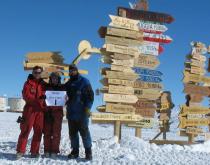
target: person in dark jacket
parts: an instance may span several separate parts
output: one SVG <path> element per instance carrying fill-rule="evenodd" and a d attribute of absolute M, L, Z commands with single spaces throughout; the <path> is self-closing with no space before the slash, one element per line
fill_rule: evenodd
<path fill-rule="evenodd" d="M 44 115 L 44 148 L 45 156 L 55 158 L 56 156 L 60 151 L 59 149 L 61 136 L 62 123 L 63 117 L 63 107 L 61 106 L 49 106 L 48 105 L 47 110 Z M 64 91 L 64 87 L 61 83 L 61 78 L 59 74 L 60 73 L 54 72 L 50 74 L 49 83 L 46 88 L 47 91 Z"/>
<path fill-rule="evenodd" d="M 71 146 L 72 150 L 70 154 L 69 153 L 68 158 L 73 159 L 74 159 L 78 158 L 79 154 L 79 137 L 78 132 L 81 135 L 83 143 L 85 149 L 86 157 L 87 161 L 92 159 L 92 152 L 91 148 L 92 146 L 92 142 L 90 133 L 88 125 L 89 123 L 90 112 L 94 99 L 94 94 L 90 83 L 88 79 L 85 78 L 79 74 L 76 65 L 73 64 L 69 66 L 69 73 L 70 79 L 65 85 L 65 86 L 67 93 L 68 98 L 67 105 L 67 116 L 69 128 L 69 134 L 71 142 Z"/>
<path fill-rule="evenodd" d="M 22 93 L 24 99 L 26 103 L 24 107 L 23 113 L 21 119 L 19 119 L 21 132 L 18 139 L 17 148 L 17 153 L 16 155 L 17 159 L 21 158 L 24 154 L 26 150 L 27 141 L 32 128 L 33 128 L 34 132 L 31 145 L 31 157 L 38 157 L 39 155 L 40 142 L 41 142 L 43 127 L 44 116 L 44 112 L 46 107 L 44 98 L 43 97 L 45 93 L 45 83 L 41 78 L 41 74 L 44 70 L 40 67 L 38 66 L 34 66 L 32 74 L 28 75 L 28 80 L 25 82 Z"/>

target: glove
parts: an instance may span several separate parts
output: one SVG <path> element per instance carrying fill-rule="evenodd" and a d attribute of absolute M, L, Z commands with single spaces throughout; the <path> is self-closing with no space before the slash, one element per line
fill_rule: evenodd
<path fill-rule="evenodd" d="M 88 117 L 92 116 L 91 115 L 91 110 L 89 108 L 85 108 L 85 113 L 87 116 Z"/>
<path fill-rule="evenodd" d="M 19 123 L 24 123 L 25 119 L 23 117 L 19 116 L 16 122 Z"/>

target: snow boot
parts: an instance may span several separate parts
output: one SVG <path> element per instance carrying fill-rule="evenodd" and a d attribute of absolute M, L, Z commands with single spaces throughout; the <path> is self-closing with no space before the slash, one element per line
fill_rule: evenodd
<path fill-rule="evenodd" d="M 50 153 L 46 152 L 44 155 L 45 158 L 49 158 L 50 157 Z"/>
<path fill-rule="evenodd" d="M 73 149 L 69 155 L 68 156 L 69 159 L 77 159 L 79 156 L 79 149 Z"/>
<path fill-rule="evenodd" d="M 17 153 L 16 154 L 16 158 L 17 160 L 23 157 L 24 154 L 19 152 Z"/>
<path fill-rule="evenodd" d="M 84 159 L 88 160 L 92 160 L 92 149 L 90 148 L 85 148 L 85 150 L 86 158 Z"/>
<path fill-rule="evenodd" d="M 31 154 L 31 158 L 39 158 L 41 156 L 38 154 Z"/>

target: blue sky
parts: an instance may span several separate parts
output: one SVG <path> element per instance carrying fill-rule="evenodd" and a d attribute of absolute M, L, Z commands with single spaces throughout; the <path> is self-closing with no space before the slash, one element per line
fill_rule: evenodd
<path fill-rule="evenodd" d="M 10 96 L 20 95 L 24 81 L 25 81 L 28 73 L 24 72 L 22 63 L 27 52 L 42 51 L 61 51 L 66 60 L 65 63 L 70 63 L 73 58 L 77 55 L 77 47 L 79 42 L 84 39 L 89 40 L 94 47 L 101 47 L 103 43 L 97 32 L 100 26 L 107 26 L 110 21 L 107 14 L 117 14 L 117 7 L 120 6 L 128 7 L 128 0 L 75 0 L 0 0 L 0 65 L 1 67 L 0 72 L 1 76 L 0 83 L 0 95 L 6 94 Z M 150 0 L 150 10 L 159 12 L 170 13 L 176 19 L 174 23 L 167 25 L 169 29 L 165 34 L 170 35 L 174 40 L 172 44 L 164 45 L 165 51 L 160 55 L 161 66 L 157 69 L 163 72 L 163 83 L 166 90 L 170 90 L 173 95 L 173 100 L 176 105 L 184 103 L 184 99 L 182 79 L 182 73 L 184 65 L 185 56 L 190 50 L 190 43 L 192 40 L 201 41 L 210 45 L 210 16 L 210 0 L 193 1 L 187 0 L 178 0 L 174 1 L 170 0 Z M 83 61 L 78 65 L 82 69 L 88 69 L 89 73 L 88 77 L 93 85 L 94 89 L 100 87 L 99 81 L 101 77 L 99 73 L 99 69 L 102 65 L 99 61 L 99 55 L 93 55 L 93 57 L 87 61 Z M 95 106 L 103 103 L 101 97 L 96 97 Z"/>

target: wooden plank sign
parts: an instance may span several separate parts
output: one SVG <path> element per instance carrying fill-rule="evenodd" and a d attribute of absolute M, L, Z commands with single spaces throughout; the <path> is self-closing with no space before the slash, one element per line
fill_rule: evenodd
<path fill-rule="evenodd" d="M 190 74 L 189 72 L 185 71 L 184 73 L 184 77 L 183 81 L 184 83 L 193 82 L 202 82 L 208 84 L 210 84 L 210 78 L 208 77 L 206 77 L 194 74 Z"/>
<path fill-rule="evenodd" d="M 159 83 L 144 82 L 139 80 L 137 80 L 134 82 L 134 86 L 135 88 L 150 89 L 157 89 L 161 90 L 163 87 L 163 85 Z"/>
<path fill-rule="evenodd" d="M 208 108 L 198 106 L 188 107 L 184 105 L 180 107 L 181 110 L 180 115 L 183 116 L 187 115 L 188 114 L 206 114 L 210 113 L 210 109 Z"/>
<path fill-rule="evenodd" d="M 210 123 L 210 119 L 187 119 L 183 117 L 180 117 L 180 121 L 179 128 L 182 128 L 183 129 L 187 127 L 190 127 L 193 126 L 191 127 L 196 126 L 208 126 Z"/>
<path fill-rule="evenodd" d="M 191 58 L 198 60 L 202 62 L 205 62 L 207 60 L 205 56 L 197 54 L 194 54 L 190 56 L 193 57 Z"/>
<path fill-rule="evenodd" d="M 134 74 L 135 73 L 133 69 L 131 67 L 116 65 L 111 65 L 111 70 L 116 71 L 125 72 L 129 73 L 133 73 Z"/>
<path fill-rule="evenodd" d="M 128 124 L 128 127 L 132 127 L 147 128 L 152 128 L 154 124 L 155 123 L 153 118 L 145 118 L 139 121 L 134 124 Z"/>
<path fill-rule="evenodd" d="M 106 51 L 116 53 L 127 54 L 133 56 L 138 57 L 140 53 L 139 49 L 136 47 L 129 47 L 117 45 L 110 44 L 106 44 Z"/>
<path fill-rule="evenodd" d="M 105 92 L 104 97 L 104 101 L 107 102 L 115 103 L 113 102 L 118 103 L 136 103 L 138 100 L 137 96 L 133 95 L 129 95 L 115 94 L 106 94 Z"/>
<path fill-rule="evenodd" d="M 139 99 L 134 105 L 135 108 L 138 109 L 152 109 L 156 110 L 157 109 L 156 104 L 154 101 L 147 100 L 143 99 Z"/>
<path fill-rule="evenodd" d="M 116 79 L 131 80 L 136 80 L 138 77 L 138 75 L 130 73 L 119 72 L 113 71 L 106 71 L 105 79 L 106 78 L 112 79 Z"/>
<path fill-rule="evenodd" d="M 160 71 L 147 69 L 134 67 L 133 69 L 135 72 L 136 73 L 142 75 L 159 76 L 162 76 L 162 73 Z"/>
<path fill-rule="evenodd" d="M 200 128 L 191 127 L 187 127 L 186 129 L 186 133 L 189 134 L 195 134 L 196 135 L 204 133 L 202 132 L 204 131 Z"/>
<path fill-rule="evenodd" d="M 123 86 L 109 85 L 108 89 L 108 93 L 120 94 L 124 94 L 133 95 L 134 93 L 134 89 L 135 88 L 131 87 L 127 86 L 129 87 Z"/>
<path fill-rule="evenodd" d="M 112 79 L 108 79 L 107 82 L 108 80 L 108 84 L 118 85 L 129 86 L 133 87 L 134 85 L 134 81 L 128 80 Z"/>
<path fill-rule="evenodd" d="M 135 114 L 140 115 L 143 117 L 154 118 L 155 114 L 155 109 L 154 108 L 140 109 L 137 108 L 135 111 Z"/>
<path fill-rule="evenodd" d="M 142 42 L 144 41 L 140 41 L 131 39 L 116 37 L 112 36 L 106 36 L 105 39 L 105 44 L 114 44 L 116 45 L 129 46 L 127 47 L 132 46 L 138 46 L 144 43 Z"/>
<path fill-rule="evenodd" d="M 118 10 L 118 15 L 124 17 L 126 17 L 132 19 L 148 21 L 154 22 L 167 23 L 171 23 L 175 20 L 174 19 L 171 15 L 167 14 L 154 12 L 139 10 L 135 10 L 127 8 L 121 7 L 119 7 Z"/>
<path fill-rule="evenodd" d="M 192 59 L 191 58 L 191 62 L 190 65 L 193 66 L 200 67 L 204 67 L 205 63 L 206 62 L 198 60 Z"/>
<path fill-rule="evenodd" d="M 157 77 L 150 76 L 140 75 L 139 76 L 138 80 L 146 82 L 151 82 L 158 83 L 162 82 L 161 78 Z"/>
<path fill-rule="evenodd" d="M 111 24 L 110 22 L 109 26 L 119 28 L 132 30 L 139 31 L 138 25 L 139 21 L 137 20 L 130 19 L 122 17 L 111 15 L 109 15 L 109 16 L 111 20 Z"/>
<path fill-rule="evenodd" d="M 144 44 L 141 45 L 136 48 L 138 48 L 140 53 L 145 54 L 156 56 L 157 56 L 161 53 L 163 49 L 160 45 L 160 44 L 155 42 L 151 42 L 145 41 Z"/>
<path fill-rule="evenodd" d="M 206 54 L 207 52 L 207 48 L 202 46 L 203 47 L 194 47 L 192 48 L 192 52 L 193 56 L 195 54 Z"/>
<path fill-rule="evenodd" d="M 141 55 L 136 59 L 135 60 L 134 65 L 135 67 L 139 67 L 153 69 L 157 68 L 160 64 L 160 62 L 156 57 L 148 55 Z"/>
<path fill-rule="evenodd" d="M 135 112 L 135 108 L 131 105 L 120 104 L 106 103 L 106 108 L 105 112 L 111 113 L 115 113 L 130 114 L 134 114 Z"/>
<path fill-rule="evenodd" d="M 111 55 L 112 58 L 118 60 L 128 60 L 133 58 L 133 56 L 127 54 L 113 53 L 115 54 Z"/>
<path fill-rule="evenodd" d="M 157 100 L 160 96 L 160 91 L 152 89 L 135 89 L 135 95 L 138 96 L 139 99 L 143 99 L 144 98 L 150 100 Z"/>
<path fill-rule="evenodd" d="M 156 42 L 161 43 L 166 43 L 164 44 L 171 43 L 172 42 L 172 38 L 166 35 L 160 34 L 146 33 L 144 33 L 144 35 L 143 39 L 146 41 Z"/>
<path fill-rule="evenodd" d="M 153 33 L 159 34 L 164 32 L 168 30 L 168 29 L 165 25 L 157 24 L 156 24 L 152 22 L 148 22 L 140 20 L 139 23 L 139 29 L 143 30 L 144 32 Z"/>
<path fill-rule="evenodd" d="M 194 94 L 190 94 L 190 102 L 200 103 L 203 99 L 203 96 L 202 95 Z"/>
<path fill-rule="evenodd" d="M 161 103 L 160 111 L 162 111 L 170 109 L 170 103 Z"/>
<path fill-rule="evenodd" d="M 100 37 L 105 38 L 106 35 L 116 36 L 121 37 L 135 39 L 139 41 L 143 41 L 143 32 L 141 31 L 135 31 L 123 29 L 116 28 L 110 27 L 101 27 L 99 30 Z"/>
<path fill-rule="evenodd" d="M 188 114 L 187 117 L 187 119 L 194 119 L 205 118 L 207 116 L 203 114 Z"/>
<path fill-rule="evenodd" d="M 134 59 L 124 60 L 117 60 L 113 59 L 112 62 L 112 64 L 117 65 L 129 67 L 133 67 L 134 65 Z"/>
<path fill-rule="evenodd" d="M 199 86 L 192 84 L 185 84 L 184 87 L 184 92 L 188 94 L 191 94 L 205 96 L 209 96 L 210 94 L 210 88 L 209 87 Z"/>
<path fill-rule="evenodd" d="M 200 75 L 204 75 L 205 73 L 205 72 L 204 68 L 192 66 L 190 67 L 186 67 L 185 69 L 186 71 L 190 71 L 190 73 Z"/>
<path fill-rule="evenodd" d="M 119 114 L 103 113 L 92 113 L 91 116 L 92 121 L 95 122 L 100 121 L 98 122 L 103 121 L 117 121 L 132 122 L 136 122 L 142 119 L 143 118 L 139 115 L 129 114 Z"/>

